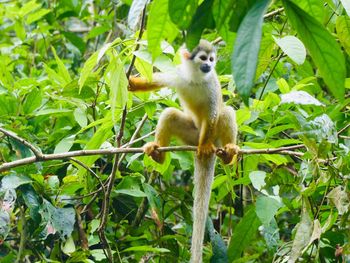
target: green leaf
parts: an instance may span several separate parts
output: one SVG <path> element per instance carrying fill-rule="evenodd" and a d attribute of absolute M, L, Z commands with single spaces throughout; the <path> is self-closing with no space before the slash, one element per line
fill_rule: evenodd
<path fill-rule="evenodd" d="M 280 104 L 289 103 L 291 103 L 303 105 L 307 105 L 326 106 L 308 93 L 304 91 L 292 91 L 290 92 L 285 94 L 281 94 L 280 97 L 281 97 L 281 101 Z"/>
<path fill-rule="evenodd" d="M 212 220 L 208 217 L 206 223 L 206 229 L 209 234 L 210 241 L 212 246 L 212 250 L 213 254 L 210 260 L 210 263 L 228 263 L 227 248 L 225 244 L 225 243 L 219 233 L 214 228 Z"/>
<path fill-rule="evenodd" d="M 147 2 L 147 0 L 133 0 L 133 1 L 128 14 L 128 24 L 132 30 L 135 30 L 138 23 L 140 19 L 142 11 L 144 8 Z"/>
<path fill-rule="evenodd" d="M 168 11 L 172 22 L 178 26 L 181 30 L 187 29 L 189 26 L 191 22 L 192 18 L 195 13 L 197 6 L 197 0 L 169 0 L 168 7 Z"/>
<path fill-rule="evenodd" d="M 56 146 L 54 152 L 55 154 L 59 153 L 68 152 L 73 145 L 75 137 L 75 135 L 72 135 L 62 139 Z"/>
<path fill-rule="evenodd" d="M 110 104 L 112 112 L 112 121 L 115 122 L 115 108 L 122 109 L 126 106 L 128 92 L 127 91 L 128 84 L 128 80 L 125 73 L 124 65 L 118 57 L 116 52 L 112 52 L 110 56 L 110 62 L 108 67 L 105 73 L 105 77 L 107 85 L 109 85 L 111 94 Z"/>
<path fill-rule="evenodd" d="M 74 117 L 77 122 L 82 128 L 86 126 L 87 124 L 87 118 L 86 111 L 84 109 L 80 108 L 76 108 L 74 111 Z"/>
<path fill-rule="evenodd" d="M 258 1 L 254 0 L 235 0 L 233 4 L 233 6 L 229 7 L 233 10 L 233 14 L 235 15 L 232 15 L 229 22 L 230 28 L 231 31 L 236 33 L 241 23 L 249 9 Z"/>
<path fill-rule="evenodd" d="M 19 16 L 23 17 L 31 12 L 32 12 L 42 6 L 40 5 L 42 4 L 39 4 L 35 1 L 37 0 L 33 0 L 28 2 L 24 5 L 23 5 L 19 11 Z"/>
<path fill-rule="evenodd" d="M 32 182 L 33 181 L 29 178 L 23 175 L 10 174 L 10 175 L 5 176 L 1 181 L 1 188 L 4 189 L 15 189 L 21 185 L 28 184 Z"/>
<path fill-rule="evenodd" d="M 26 23 L 29 24 L 30 24 L 39 20 L 46 15 L 52 11 L 48 9 L 41 8 L 40 10 L 32 14 L 30 14 L 27 16 Z"/>
<path fill-rule="evenodd" d="M 255 209 L 251 208 L 251 209 L 247 211 L 236 227 L 234 229 L 228 249 L 228 257 L 230 262 L 241 257 L 241 254 L 254 238 L 261 223 L 260 223 L 259 219 L 256 214 Z"/>
<path fill-rule="evenodd" d="M 186 40 L 186 47 L 190 50 L 191 50 L 197 46 L 201 37 L 202 33 L 205 28 L 212 28 L 214 24 L 214 21 L 212 13 L 212 8 L 214 1 L 215 0 L 204 0 L 197 9 L 196 13 L 195 14 L 192 19 L 190 27 L 188 29 Z"/>
<path fill-rule="evenodd" d="M 276 199 L 276 198 L 268 196 L 258 196 L 256 203 L 256 213 L 262 223 L 262 224 L 267 225 L 269 224 L 278 210 L 282 206 L 281 202 Z"/>
<path fill-rule="evenodd" d="M 42 94 L 41 90 L 37 88 L 33 88 L 26 96 L 25 100 L 23 104 L 23 110 L 25 114 L 31 113 L 36 109 L 41 106 L 42 100 Z"/>
<path fill-rule="evenodd" d="M 221 28 L 229 21 L 234 10 L 232 7 L 235 4 L 236 0 L 215 0 L 213 6 L 213 17 L 215 21 L 216 27 L 216 28 L 219 32 Z"/>
<path fill-rule="evenodd" d="M 141 190 L 140 187 L 141 184 L 143 180 L 143 177 L 139 176 L 125 176 L 127 177 L 123 177 L 120 183 L 116 186 L 115 193 L 124 194 L 136 197 L 147 197 L 146 193 Z"/>
<path fill-rule="evenodd" d="M 244 18 L 238 30 L 232 58 L 232 70 L 238 93 L 242 96 L 243 100 L 247 104 L 254 81 L 258 59 L 259 50 L 262 32 L 263 16 L 270 2 L 269 0 L 263 0 L 257 2 L 248 12 Z"/>
<path fill-rule="evenodd" d="M 350 0 L 340 0 L 342 4 L 348 15 L 349 17 L 350 15 Z"/>
<path fill-rule="evenodd" d="M 81 53 L 82 54 L 84 54 L 86 47 L 86 45 L 82 38 L 81 39 L 78 35 L 71 32 L 67 32 L 63 31 L 61 32 L 65 37 L 65 38 L 73 44 Z"/>
<path fill-rule="evenodd" d="M 156 248 L 149 246 L 134 246 L 123 250 L 122 252 L 127 252 L 131 251 L 138 252 L 145 252 L 162 253 L 166 253 L 171 252 L 167 249 L 163 248 Z"/>
<path fill-rule="evenodd" d="M 345 60 L 339 46 L 333 37 L 324 27 L 324 26 L 292 2 L 285 0 L 283 1 L 287 15 L 292 25 L 298 33 L 298 35 L 303 42 L 320 72 L 320 73 L 332 94 L 339 99 L 343 101 L 344 97 L 345 65 Z"/>
<path fill-rule="evenodd" d="M 308 244 L 312 234 L 313 223 L 310 218 L 309 213 L 310 208 L 309 206 L 307 210 L 307 205 L 305 204 L 306 200 L 304 202 L 301 214 L 301 219 L 299 223 L 295 226 L 296 233 L 294 238 L 292 247 L 289 260 L 288 262 L 292 263 L 297 262 L 297 260 L 302 253 L 303 250 Z"/>
<path fill-rule="evenodd" d="M 293 36 L 286 36 L 282 38 L 274 38 L 279 47 L 281 48 L 283 52 L 287 54 L 294 62 L 300 65 L 304 63 L 306 56 L 306 50 L 302 42 L 297 38 Z"/>
<path fill-rule="evenodd" d="M 249 173 L 249 178 L 254 188 L 258 190 L 259 191 L 261 191 L 266 184 L 265 181 L 266 176 L 266 172 L 262 171 L 254 171 Z"/>
<path fill-rule="evenodd" d="M 54 207 L 51 203 L 44 199 L 41 207 L 39 211 L 42 217 L 42 224 L 45 225 L 47 235 L 51 233 L 58 232 L 62 239 L 66 239 L 71 236 L 72 231 L 73 232 L 75 221 L 75 211 L 72 207 L 64 208 L 58 208 Z"/>
<path fill-rule="evenodd" d="M 346 16 L 338 16 L 336 21 L 336 25 L 337 35 L 339 39 L 340 42 L 349 56 L 350 56 L 350 18 Z"/>
<path fill-rule="evenodd" d="M 147 30 L 148 50 L 151 52 L 153 61 L 158 55 L 162 54 L 161 53 L 161 48 L 160 46 L 162 38 L 166 25 L 170 19 L 168 13 L 168 0 L 156 0 L 152 2 L 147 22 Z"/>
<path fill-rule="evenodd" d="M 106 44 L 99 50 L 92 54 L 89 58 L 85 63 L 82 70 L 78 81 L 79 87 L 79 93 L 80 93 L 83 86 L 88 77 L 91 73 L 96 65 L 103 56 L 109 49 L 113 43 L 110 43 Z"/>
<path fill-rule="evenodd" d="M 271 63 L 272 61 L 272 57 L 271 59 L 275 46 L 275 42 L 274 42 L 272 37 L 264 37 L 261 42 L 260 47 L 260 49 L 258 59 L 258 65 L 256 71 L 255 79 L 257 79 L 264 73 L 267 68 Z"/>
<path fill-rule="evenodd" d="M 52 51 L 54 55 L 58 68 L 58 73 L 62 78 L 64 80 L 63 84 L 65 85 L 69 83 L 72 80 L 68 71 L 61 59 L 57 56 L 55 48 L 52 45 Z"/>
<path fill-rule="evenodd" d="M 317 20 L 321 23 L 324 21 L 324 17 L 325 11 L 324 4 L 322 1 L 316 0 L 292 0 L 292 1 L 307 13 Z"/>

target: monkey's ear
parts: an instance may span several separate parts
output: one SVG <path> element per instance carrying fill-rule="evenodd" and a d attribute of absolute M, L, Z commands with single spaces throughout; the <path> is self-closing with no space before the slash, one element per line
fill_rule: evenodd
<path fill-rule="evenodd" d="M 184 59 L 189 60 L 191 56 L 191 53 L 186 49 L 184 48 L 180 50 L 181 54 L 181 55 Z"/>

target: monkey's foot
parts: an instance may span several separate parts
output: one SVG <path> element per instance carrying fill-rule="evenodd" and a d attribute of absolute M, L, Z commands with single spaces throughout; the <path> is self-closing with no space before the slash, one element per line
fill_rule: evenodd
<path fill-rule="evenodd" d="M 217 149 L 216 153 L 219 158 L 221 158 L 224 164 L 229 164 L 233 161 L 233 157 L 239 153 L 240 148 L 235 144 L 229 143 L 224 146 L 224 148 Z"/>
<path fill-rule="evenodd" d="M 197 150 L 197 154 L 200 159 L 205 158 L 206 158 L 212 154 L 215 153 L 216 149 L 213 143 L 204 143 L 206 144 L 199 145 Z"/>
<path fill-rule="evenodd" d="M 155 161 L 159 163 L 163 163 L 165 159 L 165 152 L 162 152 L 158 151 L 158 148 L 161 146 L 155 142 L 149 142 L 143 146 L 144 153 L 145 153 L 149 156 Z"/>

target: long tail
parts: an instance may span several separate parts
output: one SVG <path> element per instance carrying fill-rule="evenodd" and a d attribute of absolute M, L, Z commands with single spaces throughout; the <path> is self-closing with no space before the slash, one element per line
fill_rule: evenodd
<path fill-rule="evenodd" d="M 193 217 L 193 229 L 191 247 L 191 263 L 202 263 L 202 252 L 206 221 L 207 217 L 211 191 L 211 186 L 213 181 L 215 168 L 215 159 L 216 157 L 214 153 L 208 158 L 204 160 L 199 159 L 196 155 L 195 160 L 194 183 L 194 194 Z"/>

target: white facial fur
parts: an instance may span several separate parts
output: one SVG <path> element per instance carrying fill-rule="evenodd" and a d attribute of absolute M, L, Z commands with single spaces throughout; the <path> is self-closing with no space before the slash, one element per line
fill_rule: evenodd
<path fill-rule="evenodd" d="M 210 78 L 211 74 L 215 74 L 216 56 L 215 52 L 210 52 L 209 54 L 202 50 L 197 53 L 193 59 L 191 59 L 185 56 L 183 56 L 182 61 L 181 70 L 184 75 L 182 76 L 186 79 L 192 80 L 193 81 L 200 82 L 202 81 Z M 211 69 L 207 72 L 203 72 L 200 67 L 205 64 Z"/>

